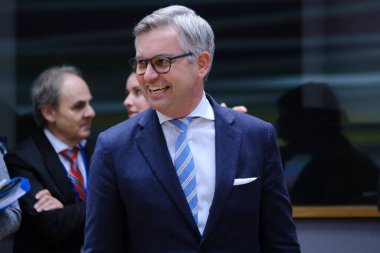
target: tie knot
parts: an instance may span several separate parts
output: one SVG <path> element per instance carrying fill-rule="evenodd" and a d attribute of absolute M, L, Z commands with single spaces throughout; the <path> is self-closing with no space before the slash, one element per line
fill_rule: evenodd
<path fill-rule="evenodd" d="M 60 152 L 60 154 L 64 157 L 71 163 L 72 163 L 76 162 L 78 153 L 78 149 L 79 148 L 75 147 L 72 149 L 66 149 Z"/>
<path fill-rule="evenodd" d="M 174 119 L 170 120 L 170 124 L 171 123 L 177 127 L 182 132 L 186 132 L 189 125 L 193 119 L 194 118 L 190 116 L 185 118 L 179 119 Z"/>

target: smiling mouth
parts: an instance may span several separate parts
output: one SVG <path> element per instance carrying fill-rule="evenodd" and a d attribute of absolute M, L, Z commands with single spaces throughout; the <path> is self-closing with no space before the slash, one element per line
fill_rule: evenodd
<path fill-rule="evenodd" d="M 159 86 L 155 87 L 149 87 L 149 91 L 154 94 L 157 94 L 165 92 L 169 87 L 170 86 Z"/>

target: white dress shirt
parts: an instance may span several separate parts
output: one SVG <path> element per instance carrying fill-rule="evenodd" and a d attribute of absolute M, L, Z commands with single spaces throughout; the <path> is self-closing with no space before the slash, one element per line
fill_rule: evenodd
<path fill-rule="evenodd" d="M 196 171 L 198 206 L 198 227 L 201 234 L 203 233 L 208 217 L 211 204 L 213 199 L 215 188 L 215 175 L 216 171 L 215 164 L 215 126 L 214 122 L 215 118 L 213 110 L 204 93 L 199 105 L 188 116 L 196 117 L 192 121 L 188 127 L 186 137 L 192 153 L 194 160 Z M 174 164 L 175 148 L 176 140 L 179 133 L 179 129 L 169 122 L 172 118 L 165 115 L 157 111 L 157 113 L 168 147 L 169 152 Z"/>
<path fill-rule="evenodd" d="M 71 147 L 64 143 L 59 139 L 52 134 L 49 130 L 45 128 L 44 133 L 53 147 L 55 151 L 58 155 L 60 160 L 69 176 L 70 163 L 64 156 L 60 154 L 60 152 L 66 149 L 71 149 L 74 147 Z M 82 150 L 80 147 L 78 154 L 78 163 L 79 169 L 84 179 L 85 189 L 87 189 L 87 170 L 85 166 L 85 161 L 81 151 Z M 86 140 L 83 140 L 79 143 L 82 147 L 86 144 Z"/>

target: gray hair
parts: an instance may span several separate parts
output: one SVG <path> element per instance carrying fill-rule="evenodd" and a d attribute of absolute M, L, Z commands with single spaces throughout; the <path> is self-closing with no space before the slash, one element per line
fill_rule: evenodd
<path fill-rule="evenodd" d="M 214 34 L 212 29 L 208 22 L 194 12 L 193 10 L 183 6 L 174 5 L 164 8 L 158 9 L 151 14 L 143 18 L 135 27 L 133 33 L 135 37 L 143 33 L 151 31 L 159 27 L 168 25 L 176 27 L 180 35 L 180 39 L 179 42 L 182 49 L 186 52 L 191 52 L 195 55 L 199 55 L 201 52 L 205 51 L 209 53 L 211 57 L 211 67 L 215 49 L 214 38 Z"/>
<path fill-rule="evenodd" d="M 38 126 L 43 127 L 46 125 L 47 121 L 42 114 L 41 109 L 44 106 L 49 105 L 55 108 L 58 106 L 60 91 L 63 82 L 63 78 L 65 74 L 72 74 L 81 77 L 81 73 L 76 67 L 72 66 L 61 66 L 59 67 L 55 66 L 48 69 L 41 73 L 38 77 L 34 82 L 31 91 L 31 95 L 34 117 L 35 120 Z"/>

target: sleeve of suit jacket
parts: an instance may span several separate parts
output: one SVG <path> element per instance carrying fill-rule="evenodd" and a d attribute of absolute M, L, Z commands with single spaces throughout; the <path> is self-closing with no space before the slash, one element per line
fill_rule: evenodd
<path fill-rule="evenodd" d="M 0 241 L 12 234 L 16 232 L 20 225 L 21 221 L 21 213 L 20 208 L 18 202 L 15 202 L 4 210 L 0 211 Z M 9 180 L 9 177 L 8 172 L 3 159 L 3 155 L 1 153 L 0 156 L 0 181 L 4 179 Z"/>
<path fill-rule="evenodd" d="M 262 217 L 261 218 L 261 230 L 262 252 L 299 252 L 299 246 L 297 240 L 296 230 L 293 222 L 292 213 L 292 209 L 283 175 L 280 155 L 278 147 L 274 128 L 270 125 L 268 128 L 266 144 L 264 156 L 265 165 L 263 171 L 263 177 L 264 177 L 261 208 Z"/>
<path fill-rule="evenodd" d="M 126 229 L 124 226 L 126 218 L 124 209 L 119 193 L 113 166 L 113 157 L 111 153 L 111 149 L 112 143 L 110 143 L 106 133 L 101 133 L 97 141 L 96 148 L 91 163 L 87 200 L 87 208 L 86 227 L 84 248 L 86 253 L 93 252 L 100 252 L 127 253 L 126 246 L 128 242 L 126 241 L 127 235 Z"/>

